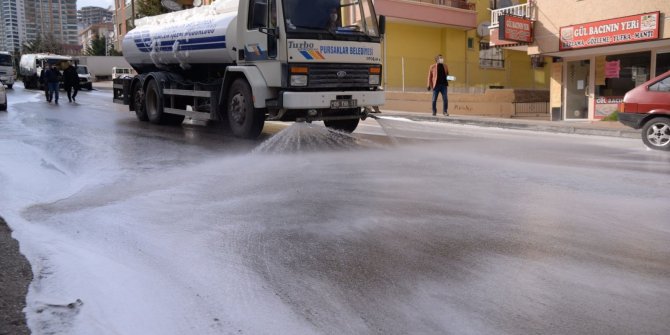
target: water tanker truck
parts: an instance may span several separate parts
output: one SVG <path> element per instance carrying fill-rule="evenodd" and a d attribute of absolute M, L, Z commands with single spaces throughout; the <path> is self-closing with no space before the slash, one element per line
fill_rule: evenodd
<path fill-rule="evenodd" d="M 185 117 L 197 121 L 217 120 L 227 123 L 235 136 L 254 139 L 261 133 L 265 121 L 305 121 L 322 120 L 327 127 L 349 132 L 354 131 L 360 120 L 379 110 L 385 99 L 381 86 L 382 64 L 380 43 L 384 28 L 384 18 L 377 19 L 372 0 L 217 0 L 214 4 L 136 20 L 136 27 L 125 36 L 122 47 L 124 56 L 138 75 L 114 80 L 114 102 L 126 104 L 139 120 L 160 123 L 182 122 Z"/>

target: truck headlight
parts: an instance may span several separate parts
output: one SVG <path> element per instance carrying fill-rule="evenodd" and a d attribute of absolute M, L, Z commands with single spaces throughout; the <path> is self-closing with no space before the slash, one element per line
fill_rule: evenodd
<path fill-rule="evenodd" d="M 308 76 L 306 75 L 297 75 L 293 74 L 295 75 L 291 75 L 290 80 L 290 85 L 293 86 L 307 86 L 308 78 Z"/>
<path fill-rule="evenodd" d="M 381 71 L 381 67 L 379 66 L 373 66 L 369 68 L 369 84 L 372 85 L 380 85 Z"/>
<path fill-rule="evenodd" d="M 306 66 L 290 66 L 290 86 L 307 86 L 308 80 L 309 68 Z"/>

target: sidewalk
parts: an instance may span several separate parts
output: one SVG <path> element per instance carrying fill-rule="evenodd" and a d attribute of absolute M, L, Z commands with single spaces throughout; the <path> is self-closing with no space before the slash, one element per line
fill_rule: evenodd
<path fill-rule="evenodd" d="M 382 110 L 381 116 L 400 117 L 406 118 L 415 121 L 426 121 L 450 123 L 455 124 L 512 129 L 574 134 L 619 137 L 640 139 L 641 131 L 625 126 L 619 122 L 601 121 L 549 121 L 514 119 L 498 118 L 474 116 L 466 116 L 454 115 L 447 117 L 441 115 L 433 116 L 428 112 L 424 113 L 403 111 L 387 110 Z"/>
<path fill-rule="evenodd" d="M 97 81 L 92 84 L 94 89 L 101 90 L 112 90 L 112 87 L 113 83 L 110 79 L 109 81 Z"/>

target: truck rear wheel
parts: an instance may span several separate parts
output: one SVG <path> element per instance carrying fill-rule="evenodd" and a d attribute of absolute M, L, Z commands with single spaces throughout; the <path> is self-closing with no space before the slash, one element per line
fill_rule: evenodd
<path fill-rule="evenodd" d="M 144 98 L 145 102 L 146 109 L 146 113 L 150 122 L 156 124 L 160 124 L 163 120 L 164 115 L 163 108 L 163 101 L 159 93 L 159 89 L 158 84 L 156 80 L 150 80 L 147 86 Z"/>
<path fill-rule="evenodd" d="M 670 118 L 662 117 L 657 117 L 647 121 L 642 129 L 642 140 L 647 147 L 657 150 L 670 151 Z"/>
<path fill-rule="evenodd" d="M 251 89 L 244 79 L 236 79 L 232 84 L 229 92 L 226 106 L 229 125 L 234 135 L 239 137 L 252 139 L 258 137 L 263 129 L 265 118 L 265 114 L 263 109 L 258 109 L 254 108 Z"/>
<path fill-rule="evenodd" d="M 133 107 L 135 111 L 136 117 L 141 121 L 148 121 L 148 118 L 144 101 L 144 92 L 140 84 L 136 84 L 134 88 L 133 101 Z"/>
<path fill-rule="evenodd" d="M 170 114 L 164 112 L 164 102 L 163 97 L 160 93 L 160 91 L 157 80 L 150 80 L 147 87 L 144 99 L 145 100 L 146 112 L 148 119 L 151 123 L 158 124 L 179 124 L 183 122 L 185 116 Z"/>

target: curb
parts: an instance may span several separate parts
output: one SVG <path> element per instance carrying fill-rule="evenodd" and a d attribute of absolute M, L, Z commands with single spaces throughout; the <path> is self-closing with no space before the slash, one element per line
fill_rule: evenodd
<path fill-rule="evenodd" d="M 556 121 L 535 121 L 529 120 L 521 121 L 512 121 L 505 119 L 501 119 L 478 117 L 451 116 L 447 118 L 441 117 L 418 115 L 394 111 L 382 112 L 381 116 L 403 117 L 415 121 L 419 121 L 436 122 L 485 127 L 546 132 L 556 133 L 601 136 L 630 138 L 639 139 L 642 131 L 630 128 L 605 129 L 600 127 L 594 127 L 587 125 L 574 125 L 558 123 L 550 124 Z"/>

